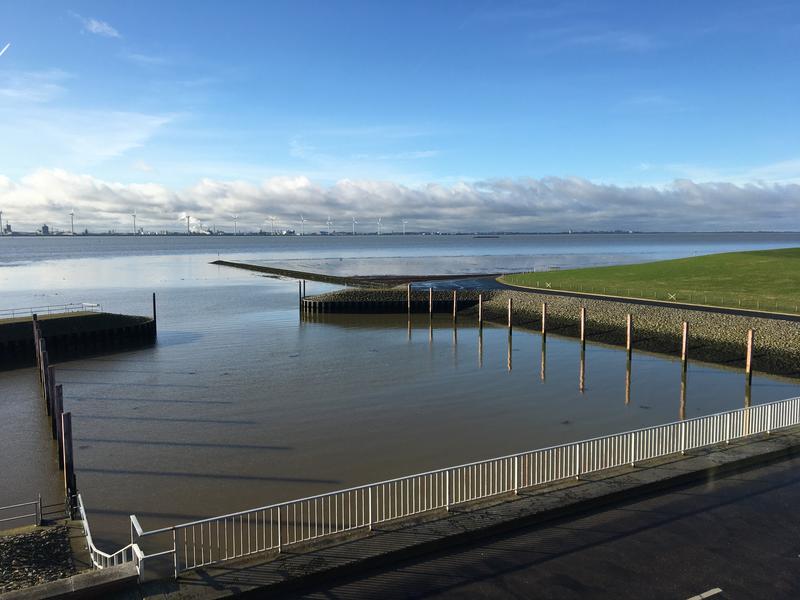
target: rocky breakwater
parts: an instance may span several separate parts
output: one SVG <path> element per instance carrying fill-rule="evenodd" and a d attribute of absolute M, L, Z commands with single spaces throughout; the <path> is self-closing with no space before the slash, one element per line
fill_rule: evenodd
<path fill-rule="evenodd" d="M 8 535 L 0 535 L 0 593 L 16 590 L 71 576 L 77 572 L 73 562 L 67 528 L 62 525 L 57 526 L 43 527 L 24 532 Z"/>

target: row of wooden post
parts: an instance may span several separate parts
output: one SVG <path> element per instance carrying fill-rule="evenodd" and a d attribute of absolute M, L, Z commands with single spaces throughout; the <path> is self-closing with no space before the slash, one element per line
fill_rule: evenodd
<path fill-rule="evenodd" d="M 75 507 L 77 490 L 74 462 L 71 417 L 71 412 L 63 412 L 63 386 L 56 383 L 55 370 L 50 363 L 45 341 L 41 331 L 41 325 L 36 315 L 33 315 L 33 331 L 36 363 L 38 372 L 41 394 L 45 407 L 46 412 L 50 420 L 52 438 L 57 441 L 59 469 L 64 473 L 64 486 L 66 505 L 71 513 Z"/>

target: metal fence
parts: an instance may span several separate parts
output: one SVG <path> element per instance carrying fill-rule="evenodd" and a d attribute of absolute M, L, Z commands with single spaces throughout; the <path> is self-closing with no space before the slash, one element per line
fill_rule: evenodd
<path fill-rule="evenodd" d="M 40 525 L 42 521 L 42 505 L 41 494 L 35 501 L 0 507 L 0 523 L 8 523 L 15 521 L 26 519 L 31 519 L 33 525 Z M 23 512 L 32 510 L 34 512 Z"/>
<path fill-rule="evenodd" d="M 102 306 L 97 303 L 68 303 L 66 304 L 40 306 L 21 308 L 0 309 L 0 319 L 11 319 L 32 316 L 33 314 L 42 315 L 47 315 L 71 313 L 82 312 L 102 312 Z"/>
<path fill-rule="evenodd" d="M 287 546 L 370 528 L 377 524 L 440 510 L 448 510 L 455 505 L 517 492 L 522 489 L 699 448 L 800 424 L 800 397 L 775 402 L 492 459 L 413 475 L 150 531 L 144 531 L 135 516 L 131 516 L 131 545 L 120 551 L 132 549 L 141 577 L 146 560 L 171 556 L 175 578 L 183 571 L 268 551 L 280 551 Z M 172 547 L 149 555 L 143 554 L 139 548 L 140 540 L 155 536 L 172 536 Z"/>
<path fill-rule="evenodd" d="M 124 547 L 113 554 L 109 554 L 98 549 L 93 542 L 88 519 L 85 511 L 82 499 L 80 494 L 77 494 L 77 502 L 78 518 L 81 523 L 92 562 L 96 568 L 102 569 L 127 563 L 134 562 L 141 573 L 138 557 L 142 555 L 139 549 L 131 544 Z"/>

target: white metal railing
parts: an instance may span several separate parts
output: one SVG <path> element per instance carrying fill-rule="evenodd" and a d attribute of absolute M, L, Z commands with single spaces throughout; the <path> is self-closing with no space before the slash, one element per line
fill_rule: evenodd
<path fill-rule="evenodd" d="M 40 525 L 42 521 L 42 504 L 41 495 L 39 495 L 37 500 L 8 506 L 0 507 L 0 516 L 15 513 L 10 516 L 6 516 L 0 519 L 0 524 L 23 519 L 32 519 L 34 525 Z M 34 511 L 21 514 L 14 514 L 25 510 Z"/>
<path fill-rule="evenodd" d="M 113 554 L 109 554 L 98 549 L 94 544 L 92 538 L 88 520 L 80 494 L 78 494 L 77 499 L 78 517 L 81 522 L 92 562 L 96 568 L 102 569 L 127 563 L 134 561 L 138 568 L 138 560 L 136 560 L 136 551 L 139 548 L 134 549 L 132 544 L 124 547 Z"/>
<path fill-rule="evenodd" d="M 97 303 L 66 303 L 66 304 L 4 309 L 0 309 L 0 319 L 7 319 L 31 316 L 34 314 L 41 315 L 46 315 L 72 313 L 79 312 L 102 312 L 102 306 Z"/>
<path fill-rule="evenodd" d="M 145 532 L 135 516 L 131 516 L 131 544 L 120 552 L 133 547 L 141 578 L 147 560 L 171 555 L 175 577 L 183 571 L 273 550 L 279 552 L 286 546 L 363 529 L 371 529 L 374 525 L 485 498 L 517 492 L 521 489 L 686 451 L 800 424 L 800 397 L 735 410 L 447 468 L 205 519 Z M 143 537 L 172 536 L 172 547 L 150 555 L 142 554 L 138 544 Z"/>

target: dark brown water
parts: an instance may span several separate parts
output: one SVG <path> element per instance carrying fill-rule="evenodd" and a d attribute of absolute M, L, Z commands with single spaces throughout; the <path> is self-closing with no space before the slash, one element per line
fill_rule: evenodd
<path fill-rule="evenodd" d="M 65 390 L 65 407 L 73 412 L 78 483 L 88 507 L 96 538 L 110 550 L 127 543 L 129 514 L 137 514 L 145 528 L 153 528 L 363 483 L 523 450 L 739 407 L 744 403 L 744 376 L 739 372 L 690 364 L 683 405 L 679 362 L 635 353 L 632 363 L 630 397 L 626 403 L 626 357 L 624 351 L 588 344 L 585 355 L 583 392 L 580 388 L 580 347 L 575 341 L 548 335 L 542 379 L 542 341 L 539 335 L 516 330 L 510 340 L 505 328 L 485 327 L 482 335 L 465 319 L 454 329 L 448 317 L 415 316 L 410 326 L 405 316 L 329 316 L 322 322 L 303 321 L 297 309 L 297 283 L 207 265 L 208 255 L 127 257 L 62 261 L 15 266 L 3 304 L 45 303 L 49 301 L 100 301 L 109 310 L 147 314 L 150 289 L 159 291 L 159 343 L 155 348 L 60 364 L 56 373 Z M 31 370 L 0 373 L 1 505 L 59 491 L 55 461 Z M 798 395 L 798 385 L 756 376 L 753 383 L 753 403 Z M 308 293 L 331 288 L 313 283 Z"/>

